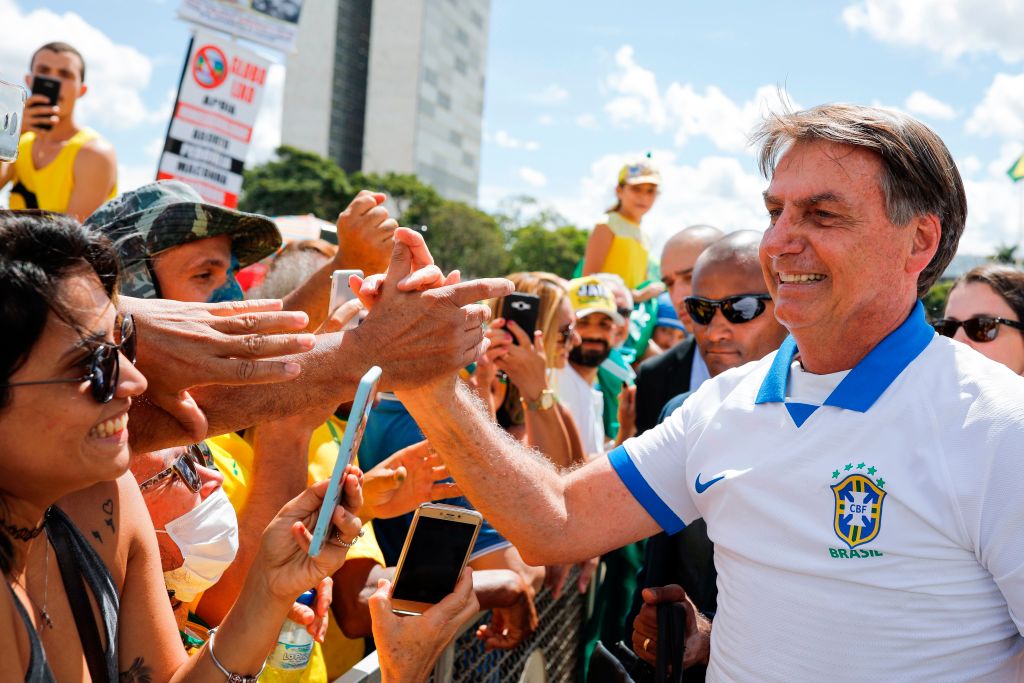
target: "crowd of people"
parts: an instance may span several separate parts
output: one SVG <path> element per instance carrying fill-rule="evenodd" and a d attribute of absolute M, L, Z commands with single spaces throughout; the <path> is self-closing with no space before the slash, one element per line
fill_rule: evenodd
<path fill-rule="evenodd" d="M 616 202 L 594 228 L 576 273 L 518 272 L 467 282 L 436 267 L 421 233 L 400 227 L 377 192 L 362 191 L 337 218 L 338 245 L 314 239 L 285 245 L 272 219 L 210 205 L 183 182 L 161 181 L 119 194 L 113 151 L 97 134 L 74 123 L 74 102 L 85 93 L 85 59 L 70 44 L 50 43 L 30 57 L 30 73 L 62 81 L 57 105 L 29 98 L 18 161 L 0 166 L 0 185 L 12 182 L 11 208 L 0 213 L 0 554 L 0 646 L 5 681 L 334 680 L 375 648 L 384 682 L 425 682 L 443 648 L 483 609 L 491 614 L 475 633 L 488 649 L 515 649 L 538 629 L 537 594 L 587 590 L 598 575 L 583 662 L 590 681 L 651 680 L 659 667 L 692 680 L 1024 680 L 1024 500 L 1015 490 L 1024 475 L 1024 272 L 1002 264 L 976 267 L 953 285 L 942 318 L 928 322 L 921 301 L 954 256 L 968 214 L 963 185 L 948 149 L 933 131 L 906 115 L 858 105 L 828 105 L 770 116 L 753 134 L 765 178 L 766 231 L 686 226 L 667 239 L 656 264 L 641 220 L 655 203 L 663 179 L 647 157 L 622 167 L 615 186 Z M 485 519 L 454 592 L 417 617 L 392 612 L 391 586 L 414 511 L 432 500 L 479 510 Z M 359 379 L 374 365 L 383 369 L 381 385 L 323 552 L 307 554 Z M 268 661 L 288 621 L 315 641 L 304 669 L 289 672 Z M 502 316 L 513 291 L 537 297 L 535 331 Z M 333 271 L 362 270 L 350 281 L 358 297 L 328 312 Z M 256 263 L 270 264 L 264 279 L 253 285 L 238 274 Z"/>

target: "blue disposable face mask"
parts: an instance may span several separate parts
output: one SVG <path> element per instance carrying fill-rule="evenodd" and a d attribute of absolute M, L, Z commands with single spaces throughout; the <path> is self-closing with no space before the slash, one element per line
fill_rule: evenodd
<path fill-rule="evenodd" d="M 239 269 L 240 265 L 234 254 L 231 255 L 231 265 L 228 271 L 224 284 L 213 291 L 208 299 L 208 303 L 218 303 L 244 300 L 244 293 L 235 276 L 236 273 Z"/>

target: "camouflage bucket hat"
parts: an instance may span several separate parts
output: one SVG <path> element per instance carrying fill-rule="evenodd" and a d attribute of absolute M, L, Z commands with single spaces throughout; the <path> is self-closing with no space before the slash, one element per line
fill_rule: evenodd
<path fill-rule="evenodd" d="M 196 240 L 228 234 L 232 239 L 232 252 L 240 267 L 245 267 L 273 253 L 281 246 L 282 238 L 274 222 L 263 216 L 236 211 L 203 202 L 202 197 L 190 186 L 176 180 L 161 180 L 123 194 L 103 204 L 85 221 L 85 225 L 104 234 L 114 242 L 122 268 L 121 294 L 144 298 L 156 298 L 156 290 L 150 266 L 150 257 L 164 250 Z"/>

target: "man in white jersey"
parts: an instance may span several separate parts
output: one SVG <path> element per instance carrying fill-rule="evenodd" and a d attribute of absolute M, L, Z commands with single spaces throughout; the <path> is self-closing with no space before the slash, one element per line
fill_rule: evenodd
<path fill-rule="evenodd" d="M 472 394 L 452 375 L 399 394 L 470 499 L 533 565 L 572 562 L 703 517 L 715 546 L 719 593 L 711 643 L 708 680 L 987 680 L 1010 681 L 1024 679 L 1024 494 L 1024 378 L 929 329 L 919 300 L 952 259 L 967 216 L 963 185 L 948 149 L 930 128 L 903 114 L 867 107 L 828 105 L 770 117 L 758 130 L 761 166 L 770 183 L 764 197 L 771 220 L 761 245 L 761 262 L 778 319 L 792 334 L 776 353 L 707 381 L 668 421 L 579 469 L 563 474 L 501 433 Z"/>

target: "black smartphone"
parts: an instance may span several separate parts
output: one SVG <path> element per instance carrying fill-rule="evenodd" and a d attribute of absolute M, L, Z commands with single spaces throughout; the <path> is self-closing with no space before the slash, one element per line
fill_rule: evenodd
<path fill-rule="evenodd" d="M 40 94 L 48 97 L 48 106 L 56 106 L 58 102 L 61 85 L 61 81 L 44 76 L 36 75 L 33 80 L 32 87 L 32 95 Z M 36 126 L 44 130 L 50 130 L 53 126 L 49 123 L 41 123 Z"/>
<path fill-rule="evenodd" d="M 483 518 L 478 512 L 455 506 L 427 503 L 417 509 L 400 557 L 391 594 L 393 611 L 400 614 L 420 614 L 452 592 L 469 558 Z"/>
<path fill-rule="evenodd" d="M 505 297 L 502 308 L 501 317 L 508 321 L 515 321 L 526 334 L 528 338 L 532 340 L 538 319 L 540 304 L 540 297 L 532 294 L 513 292 Z M 514 336 L 513 338 L 514 343 L 518 344 Z"/>

